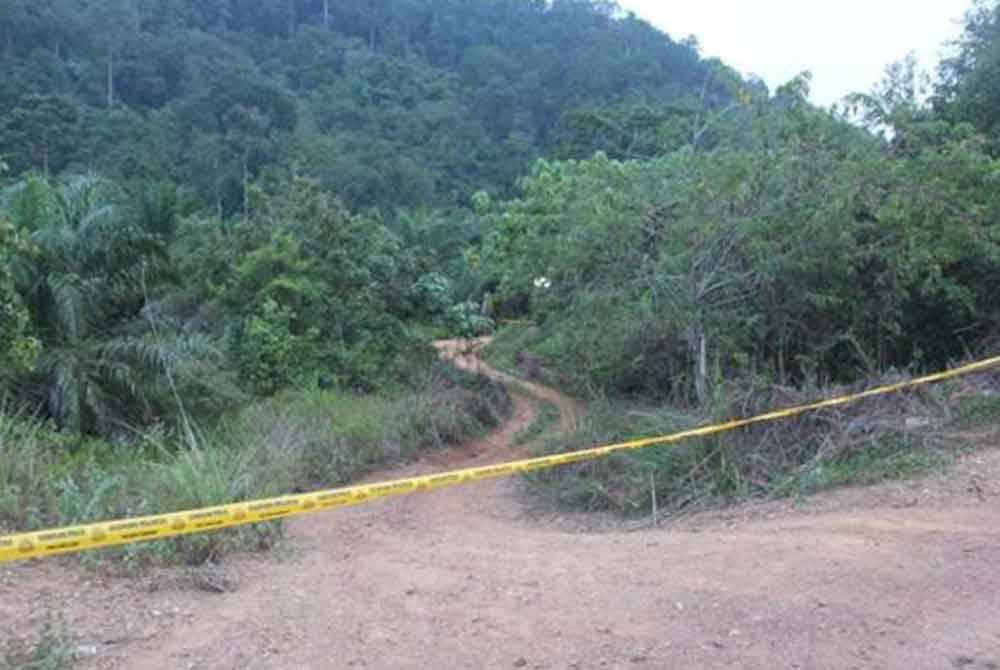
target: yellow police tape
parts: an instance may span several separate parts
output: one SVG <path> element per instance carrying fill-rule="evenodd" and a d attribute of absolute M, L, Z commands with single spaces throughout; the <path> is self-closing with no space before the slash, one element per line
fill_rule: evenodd
<path fill-rule="evenodd" d="M 710 436 L 757 424 L 796 416 L 822 409 L 844 405 L 875 396 L 884 395 L 988 370 L 1000 366 L 1000 356 L 948 371 L 862 392 L 672 434 L 562 454 L 365 485 L 223 505 L 216 507 L 4 536 L 0 536 L 0 563 L 96 549 L 217 530 L 229 527 L 262 522 L 330 509 L 354 506 L 380 499 L 445 488 L 467 483 L 603 458 L 620 452 L 676 443 L 693 438 Z"/>

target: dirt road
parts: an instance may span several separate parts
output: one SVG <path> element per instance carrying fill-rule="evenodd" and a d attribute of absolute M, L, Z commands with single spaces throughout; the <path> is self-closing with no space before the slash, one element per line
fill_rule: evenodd
<path fill-rule="evenodd" d="M 772 503 L 694 517 L 666 528 L 589 534 L 565 530 L 571 525 L 528 511 L 518 481 L 496 481 L 305 518 L 292 523 L 290 549 L 278 555 L 237 557 L 224 568 L 238 587 L 221 595 L 198 591 L 170 572 L 139 579 L 100 577 L 50 563 L 16 567 L 0 576 L 0 617 L 28 625 L 45 606 L 66 611 L 70 628 L 85 635 L 79 642 L 83 668 L 161 669 L 490 668 L 586 669 L 609 668 L 866 668 L 999 670 L 1000 663 L 1000 452 L 989 451 L 969 457 L 951 473 L 915 482 L 839 492 L 796 504 Z M 462 449 L 438 454 L 403 473 L 490 462 L 518 455 L 510 446 L 516 433 L 532 422 L 535 401 L 518 395 L 512 419 L 496 434 Z M 551 390 L 535 386 L 527 390 L 559 404 L 565 428 L 577 421 L 576 405 Z M 471 357 L 458 357 L 462 365 L 481 365 Z"/>

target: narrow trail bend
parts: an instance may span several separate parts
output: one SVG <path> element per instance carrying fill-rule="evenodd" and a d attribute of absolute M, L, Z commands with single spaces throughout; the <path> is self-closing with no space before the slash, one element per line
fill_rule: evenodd
<path fill-rule="evenodd" d="M 1000 654 L 1000 456 L 992 451 L 979 453 L 948 475 L 915 482 L 839 492 L 799 505 L 776 503 L 691 519 L 673 527 L 635 532 L 573 533 L 534 517 L 521 503 L 518 480 L 493 481 L 304 518 L 291 523 L 293 552 L 286 556 L 241 556 L 230 563 L 240 588 L 220 595 L 166 587 L 135 594 L 118 580 L 95 587 L 81 577 L 75 587 L 92 600 L 80 614 L 135 631 L 105 644 L 83 667 L 147 670 L 185 668 L 276 670 L 343 668 L 403 669 L 514 668 L 562 669 L 635 668 L 866 668 L 998 670 Z M 401 470 L 402 474 L 493 462 L 521 455 L 511 447 L 517 432 L 530 424 L 537 409 L 532 399 L 519 392 L 511 419 L 492 436 Z M 577 405 L 551 389 L 529 384 L 521 389 L 558 406 L 565 430 L 577 422 Z M 0 582 L 0 616 L 7 614 L 3 599 L 28 595 L 50 603 L 61 592 Z M 457 363 L 512 382 L 451 342 L 440 345 Z M 17 570 L 34 574 L 49 567 L 40 565 Z"/>

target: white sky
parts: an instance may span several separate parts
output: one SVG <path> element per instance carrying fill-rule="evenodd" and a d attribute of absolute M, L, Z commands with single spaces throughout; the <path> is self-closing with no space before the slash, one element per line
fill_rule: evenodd
<path fill-rule="evenodd" d="M 933 69 L 943 51 L 943 45 L 960 34 L 960 21 L 972 0 L 619 0 L 620 5 L 652 23 L 678 40 L 692 34 L 697 37 L 705 56 L 715 56 L 745 74 L 755 74 L 764 79 L 772 90 L 805 69 L 813 72 L 813 102 L 828 106 L 852 91 L 867 92 L 880 80 L 887 65 L 915 51 L 925 67 Z"/>

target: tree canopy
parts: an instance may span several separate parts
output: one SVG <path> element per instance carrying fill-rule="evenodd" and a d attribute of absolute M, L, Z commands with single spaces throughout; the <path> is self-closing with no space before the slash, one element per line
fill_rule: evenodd
<path fill-rule="evenodd" d="M 170 180 L 192 188 L 204 202 L 227 215 L 244 209 L 249 182 L 276 166 L 292 166 L 359 208 L 462 204 L 477 189 L 506 194 L 531 161 L 549 152 L 565 134 L 558 130 L 566 112 L 623 100 L 636 105 L 668 103 L 681 109 L 726 104 L 740 78 L 718 62 L 703 59 L 689 43 L 679 42 L 604 0 L 489 0 L 473 3 L 457 0 L 337 0 L 278 0 L 264 3 L 239 0 L 45 0 L 34 2 L 15 1 L 0 17 L 0 68 L 6 73 L 0 86 L 0 154 L 8 155 L 14 175 L 30 170 L 96 170 L 108 178 Z"/>

